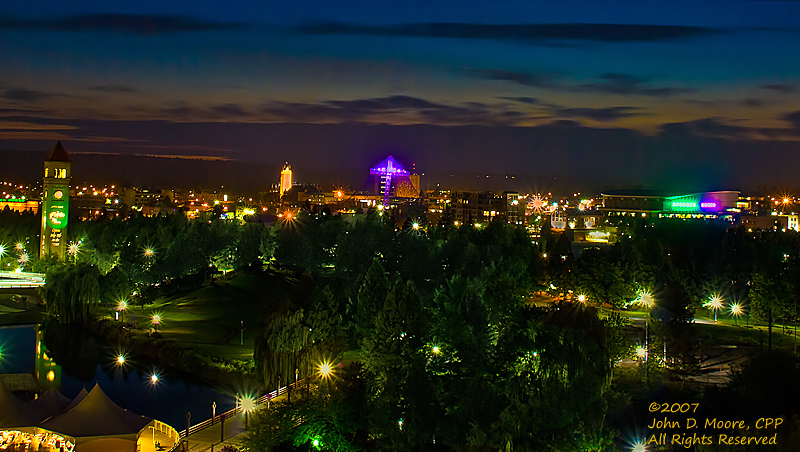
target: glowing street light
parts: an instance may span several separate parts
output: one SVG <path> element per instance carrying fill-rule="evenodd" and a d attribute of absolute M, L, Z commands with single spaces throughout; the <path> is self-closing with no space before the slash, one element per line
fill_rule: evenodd
<path fill-rule="evenodd" d="M 644 307 L 649 308 L 653 307 L 654 303 L 654 299 L 652 295 L 649 291 L 643 291 L 638 292 L 638 297 L 634 302 Z"/>
<path fill-rule="evenodd" d="M 79 252 L 79 243 L 71 242 L 67 249 L 67 253 L 74 258 L 76 258 L 76 257 Z"/>
<path fill-rule="evenodd" d="M 437 346 L 433 346 L 432 351 L 434 354 L 438 354 L 440 351 L 439 347 Z"/>
<path fill-rule="evenodd" d="M 1 243 L 0 244 L 0 258 L 5 255 L 6 251 L 5 249 L 5 245 Z"/>
<path fill-rule="evenodd" d="M 323 362 L 319 367 L 318 373 L 321 378 L 325 379 L 330 378 L 332 372 L 332 368 L 331 364 L 327 362 Z"/>
<path fill-rule="evenodd" d="M 149 258 L 153 257 L 155 253 L 155 251 L 150 247 L 145 248 L 145 249 L 143 253 L 144 257 Z"/>
<path fill-rule="evenodd" d="M 162 320 L 162 316 L 159 314 L 153 314 L 152 317 L 151 321 L 154 326 L 155 330 L 158 331 L 158 327 L 160 324 Z"/>
<path fill-rule="evenodd" d="M 23 266 L 27 264 L 29 261 L 29 256 L 27 252 L 23 252 L 19 257 L 18 260 L 19 264 Z"/>
<path fill-rule="evenodd" d="M 121 354 L 117 356 L 116 360 L 116 364 L 121 367 L 122 366 L 125 364 L 126 360 L 125 356 Z"/>
<path fill-rule="evenodd" d="M 583 294 L 579 294 L 577 298 L 579 302 L 584 303 L 586 302 L 586 296 Z"/>
<path fill-rule="evenodd" d="M 24 243 L 20 242 L 18 242 L 15 244 L 15 248 L 17 252 L 21 252 L 24 251 L 25 247 Z"/>
<path fill-rule="evenodd" d="M 158 374 L 154 372 L 151 376 L 150 379 L 151 383 L 154 385 L 156 385 L 159 381 L 160 378 L 159 378 Z"/>
<path fill-rule="evenodd" d="M 248 421 L 249 413 L 255 410 L 256 406 L 256 400 L 251 396 L 243 396 L 240 401 L 240 405 L 242 410 L 245 414 L 245 431 L 248 427 Z"/>
<path fill-rule="evenodd" d="M 635 351 L 637 356 L 637 357 L 645 359 L 647 358 L 647 349 L 643 346 L 638 346 Z"/>
<path fill-rule="evenodd" d="M 723 301 L 722 297 L 718 294 L 713 294 L 709 300 L 704 304 L 705 307 L 710 308 L 714 311 L 714 321 L 717 322 L 717 311 L 723 308 Z"/>
<path fill-rule="evenodd" d="M 412 226 L 414 230 L 418 230 L 420 227 L 420 226 L 418 222 L 414 222 Z"/>
<path fill-rule="evenodd" d="M 738 317 L 743 314 L 743 310 L 742 306 L 738 303 L 733 303 L 730 307 L 730 311 L 732 315 L 733 315 L 735 320 L 735 324 L 738 325 Z"/>
<path fill-rule="evenodd" d="M 631 452 L 647 452 L 646 446 L 644 442 L 640 440 L 641 441 L 637 441 L 632 445 L 631 449 Z"/>

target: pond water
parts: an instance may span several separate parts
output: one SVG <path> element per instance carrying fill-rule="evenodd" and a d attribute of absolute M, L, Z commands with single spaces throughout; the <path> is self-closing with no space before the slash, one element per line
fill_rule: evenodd
<path fill-rule="evenodd" d="M 79 332 L 65 327 L 56 327 L 57 331 L 48 330 L 49 326 L 40 332 L 39 325 L 0 327 L 0 373 L 32 373 L 42 387 L 54 386 L 69 398 L 73 398 L 84 388 L 91 390 L 97 383 L 111 399 L 121 407 L 142 415 L 154 418 L 171 425 L 178 430 L 186 429 L 186 412 L 191 412 L 191 425 L 196 424 L 212 416 L 212 403 L 216 402 L 216 413 L 224 412 L 234 407 L 236 395 L 224 393 L 202 384 L 188 382 L 175 375 L 164 372 L 155 372 L 160 376 L 156 384 L 150 380 L 155 368 L 145 363 L 138 363 L 129 358 L 123 366 L 116 365 L 117 353 Z"/>

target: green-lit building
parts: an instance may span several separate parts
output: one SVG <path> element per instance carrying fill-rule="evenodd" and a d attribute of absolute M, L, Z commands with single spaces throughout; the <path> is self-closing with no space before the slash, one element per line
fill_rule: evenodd
<path fill-rule="evenodd" d="M 739 198 L 740 191 L 716 191 L 685 194 L 671 193 L 653 190 L 616 190 L 602 193 L 603 206 L 598 208 L 609 216 L 620 215 L 710 219 L 728 217 L 738 213 L 737 203 Z"/>
<path fill-rule="evenodd" d="M 65 257 L 67 246 L 67 228 L 69 208 L 69 189 L 71 178 L 71 159 L 59 141 L 44 161 L 44 173 L 42 206 L 41 210 L 42 218 L 40 241 L 40 258 L 55 253 L 62 261 Z"/>

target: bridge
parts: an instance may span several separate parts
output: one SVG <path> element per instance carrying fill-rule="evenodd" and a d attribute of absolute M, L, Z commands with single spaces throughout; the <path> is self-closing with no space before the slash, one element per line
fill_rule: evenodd
<path fill-rule="evenodd" d="M 307 393 L 312 391 L 312 377 L 307 377 L 296 382 L 263 395 L 254 400 L 251 406 L 237 402 L 236 407 L 223 413 L 217 414 L 210 418 L 196 424 L 189 426 L 187 436 L 187 428 L 178 432 L 181 440 L 170 451 L 213 451 L 216 446 L 218 451 L 225 445 L 235 445 L 245 432 L 248 413 L 267 407 L 272 402 L 285 397 L 290 402 L 294 393 L 300 396 L 303 389 Z"/>
<path fill-rule="evenodd" d="M 0 271 L 0 289 L 34 289 L 43 286 L 45 283 L 45 274 L 41 273 L 23 272 L 10 272 Z"/>

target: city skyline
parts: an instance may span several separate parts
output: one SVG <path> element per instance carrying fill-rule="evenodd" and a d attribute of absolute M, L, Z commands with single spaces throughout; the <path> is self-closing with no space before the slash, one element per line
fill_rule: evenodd
<path fill-rule="evenodd" d="M 334 8 L 320 2 L 302 5 L 219 7 L 181 3 L 130 6 L 52 3 L 7 5 L 0 28 L 7 50 L 1 60 L 8 69 L 0 79 L 0 149 L 47 152 L 59 138 L 77 159 L 93 155 L 96 168 L 106 166 L 104 156 L 168 157 L 173 160 L 146 160 L 153 166 L 175 167 L 174 159 L 234 163 L 219 166 L 221 181 L 253 163 L 276 167 L 289 160 L 299 173 L 320 172 L 308 181 L 327 183 L 324 173 L 338 174 L 355 186 L 363 181 L 348 179 L 389 153 L 429 174 L 429 183 L 448 183 L 453 176 L 461 186 L 482 174 L 528 178 L 529 189 L 548 189 L 554 178 L 624 185 L 693 185 L 700 189 L 792 184 L 800 133 L 799 63 L 790 50 L 800 48 L 800 2 L 744 2 L 583 4 L 583 8 L 512 2 L 503 5 L 465 8 L 454 3 L 386 5 L 350 2 Z"/>

